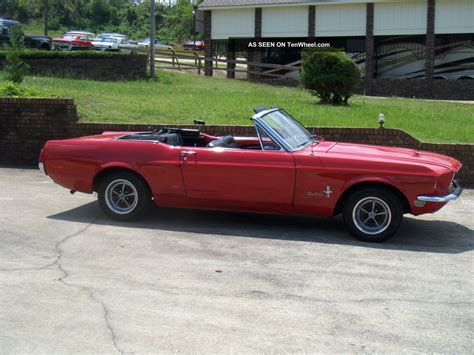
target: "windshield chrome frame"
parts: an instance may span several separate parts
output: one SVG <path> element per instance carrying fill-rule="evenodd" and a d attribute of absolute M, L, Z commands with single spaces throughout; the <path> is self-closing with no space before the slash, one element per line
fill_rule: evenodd
<path fill-rule="evenodd" d="M 290 152 L 297 151 L 304 149 L 309 146 L 313 142 L 310 140 L 307 142 L 310 144 L 305 144 L 304 146 L 294 149 L 276 132 L 266 123 L 261 119 L 270 113 L 278 111 L 282 112 L 290 117 L 298 123 L 302 127 L 306 129 L 304 126 L 291 115 L 284 110 L 280 108 L 271 108 L 273 109 L 264 110 L 259 112 L 252 117 L 256 127 L 261 129 L 282 148 L 286 151 Z M 257 129 L 257 134 L 261 142 L 260 136 Z"/>

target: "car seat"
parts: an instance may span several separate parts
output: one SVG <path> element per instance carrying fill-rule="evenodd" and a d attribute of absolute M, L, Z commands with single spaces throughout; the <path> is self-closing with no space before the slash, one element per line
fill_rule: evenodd
<path fill-rule="evenodd" d="M 228 135 L 226 136 L 221 137 L 218 139 L 214 140 L 207 144 L 207 147 L 212 148 L 216 147 L 231 148 L 239 148 L 239 147 L 235 141 L 234 137 L 230 136 L 232 135 Z"/>

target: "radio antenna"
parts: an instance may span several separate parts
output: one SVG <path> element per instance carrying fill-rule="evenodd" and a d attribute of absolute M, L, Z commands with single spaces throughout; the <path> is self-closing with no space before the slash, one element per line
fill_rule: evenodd
<path fill-rule="evenodd" d="M 314 107 L 313 112 L 313 119 L 312 136 L 313 142 L 311 144 L 311 156 L 314 156 L 314 139 L 316 136 L 315 130 L 316 124 L 316 107 Z"/>

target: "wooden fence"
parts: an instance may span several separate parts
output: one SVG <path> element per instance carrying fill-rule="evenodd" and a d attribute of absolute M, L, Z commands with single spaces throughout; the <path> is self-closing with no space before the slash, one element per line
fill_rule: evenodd
<path fill-rule="evenodd" d="M 272 64 L 268 63 L 252 62 L 245 59 L 236 59 L 232 60 L 225 58 L 219 58 L 215 57 L 211 58 L 205 56 L 203 52 L 182 50 L 166 49 L 161 49 L 156 51 L 155 61 L 158 67 L 164 69 L 169 69 L 181 71 L 188 70 L 196 70 L 198 75 L 204 74 L 204 64 L 206 60 L 212 61 L 213 66 L 213 70 L 219 70 L 236 73 L 244 73 L 248 78 L 249 74 L 261 79 L 267 78 L 280 79 L 288 78 L 288 73 L 293 72 L 299 72 L 301 61 L 297 61 L 286 65 Z M 233 68 L 228 68 L 228 64 L 233 64 Z"/>

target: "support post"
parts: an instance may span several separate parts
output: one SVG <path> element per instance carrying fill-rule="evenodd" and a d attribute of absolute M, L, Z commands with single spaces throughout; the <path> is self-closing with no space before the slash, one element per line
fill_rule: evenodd
<path fill-rule="evenodd" d="M 206 10 L 204 13 L 204 33 L 205 51 L 205 55 L 204 72 L 206 76 L 213 76 L 213 62 L 212 58 L 213 54 L 212 31 L 212 11 Z"/>
<path fill-rule="evenodd" d="M 366 95 L 371 95 L 373 90 L 373 83 L 376 63 L 375 52 L 374 24 L 374 3 L 367 3 L 366 14 L 366 56 L 365 75 L 365 79 L 364 86 Z"/>
<path fill-rule="evenodd" d="M 260 41 L 262 37 L 262 8 L 255 8 L 255 30 L 254 35 L 255 41 Z M 263 58 L 263 54 L 262 49 L 256 48 L 249 52 L 248 61 L 250 62 L 261 63 Z M 258 74 L 248 73 L 247 77 L 249 81 L 259 81 L 262 77 Z M 252 72 L 260 72 L 262 68 L 257 66 L 249 65 L 248 70 Z"/>
<path fill-rule="evenodd" d="M 427 30 L 425 47 L 426 51 L 425 58 L 425 78 L 426 82 L 427 90 L 429 97 L 433 97 L 433 90 L 435 62 L 435 22 L 436 0 L 427 0 Z"/>
<path fill-rule="evenodd" d="M 235 40 L 231 39 L 228 39 L 227 46 L 227 60 L 235 60 L 236 58 L 236 49 Z M 234 79 L 235 77 L 235 72 L 236 64 L 234 63 L 229 63 L 228 61 L 227 66 L 227 78 L 230 79 Z"/>
<path fill-rule="evenodd" d="M 315 19 L 316 13 L 316 6 L 312 5 L 311 4 L 308 8 L 308 36 L 309 40 L 315 40 L 315 25 L 316 17 Z"/>

